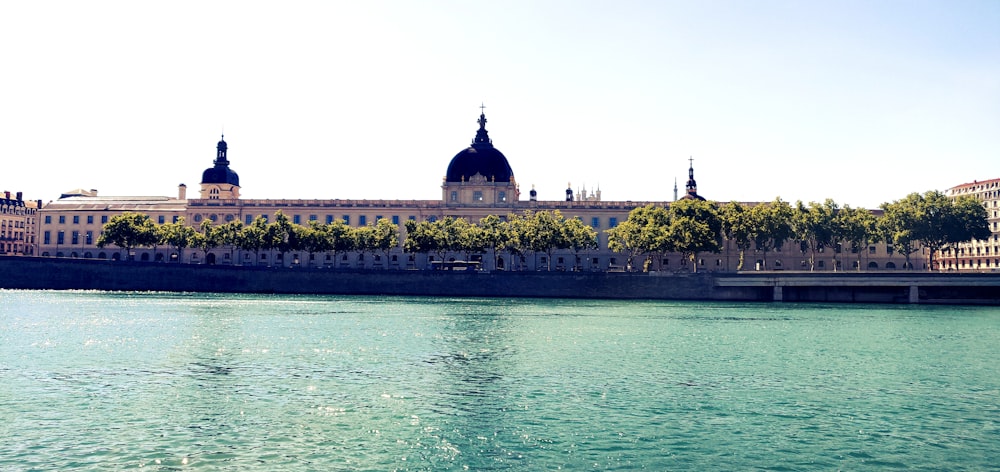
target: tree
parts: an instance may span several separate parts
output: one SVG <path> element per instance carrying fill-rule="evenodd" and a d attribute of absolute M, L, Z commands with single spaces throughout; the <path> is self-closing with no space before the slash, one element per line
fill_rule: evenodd
<path fill-rule="evenodd" d="M 228 246 L 230 250 L 230 257 L 235 263 L 240 255 L 235 253 L 236 249 L 240 247 L 240 237 L 242 233 L 243 223 L 237 219 L 224 224 L 217 228 L 219 234 L 220 244 L 224 246 Z"/>
<path fill-rule="evenodd" d="M 274 222 L 268 225 L 265 240 L 265 249 L 276 249 L 279 254 L 279 258 L 282 262 L 285 266 L 285 253 L 291 251 L 302 249 L 298 240 L 299 235 L 286 215 L 279 209 L 275 214 Z"/>
<path fill-rule="evenodd" d="M 493 259 L 493 268 L 498 268 L 498 252 L 506 250 L 513 240 L 513 234 L 509 222 L 502 220 L 498 215 L 488 215 L 480 219 L 478 225 L 481 230 L 481 235 L 484 247 L 491 251 Z"/>
<path fill-rule="evenodd" d="M 752 237 L 754 232 L 751 215 L 746 206 L 734 201 L 723 206 L 720 210 L 720 217 L 722 221 L 722 227 L 724 235 L 735 244 L 739 252 L 739 258 L 737 270 L 743 270 L 745 259 L 745 252 L 750 248 L 753 241 Z"/>
<path fill-rule="evenodd" d="M 598 248 L 597 234 L 594 228 L 584 224 L 579 218 L 571 218 L 566 220 L 562 228 L 563 238 L 566 242 L 566 244 L 573 251 L 574 257 L 574 269 L 577 269 L 576 262 L 579 258 L 579 252 L 585 250 Z"/>
<path fill-rule="evenodd" d="M 205 262 L 207 262 L 208 252 L 222 244 L 222 234 L 219 228 L 214 227 L 211 220 L 205 219 L 200 226 L 200 232 L 194 233 L 192 240 L 192 246 L 202 250 Z"/>
<path fill-rule="evenodd" d="M 801 201 L 797 202 L 791 218 L 791 225 L 792 235 L 806 246 L 810 253 L 809 261 L 812 272 L 815 268 L 816 253 L 823 248 L 830 247 L 833 259 L 833 266 L 835 271 L 837 266 L 836 255 L 836 240 L 835 217 L 839 209 L 839 205 L 831 199 L 826 199 L 824 203 L 810 202 L 807 207 Z"/>
<path fill-rule="evenodd" d="M 837 214 L 836 221 L 842 238 L 850 244 L 853 252 L 857 255 L 856 267 L 858 271 L 862 271 L 862 258 L 869 243 L 874 240 L 878 239 L 876 228 L 876 220 L 869 210 L 861 208 L 855 208 L 845 205 Z"/>
<path fill-rule="evenodd" d="M 354 236 L 354 229 L 349 226 L 342 220 L 335 220 L 323 227 L 326 238 L 328 238 L 332 247 L 334 259 L 336 261 L 338 254 L 351 251 L 356 248 L 356 239 Z"/>
<path fill-rule="evenodd" d="M 404 241 L 404 251 L 411 253 L 437 253 L 442 260 L 446 249 L 445 238 L 441 230 L 441 226 L 437 222 L 408 220 L 405 224 L 407 232 L 406 238 Z"/>
<path fill-rule="evenodd" d="M 267 237 L 268 229 L 268 224 L 266 220 L 263 216 L 258 216 L 251 224 L 243 227 L 240 233 L 239 239 L 240 247 L 245 250 L 252 251 L 254 255 L 254 265 L 257 265 L 259 258 L 259 251 L 265 247 L 265 241 Z"/>
<path fill-rule="evenodd" d="M 622 252 L 626 254 L 626 266 L 631 269 L 636 256 L 646 254 L 647 262 L 653 253 L 663 253 L 672 250 L 671 241 L 668 234 L 670 215 L 666 209 L 660 206 L 648 205 L 633 209 L 626 220 L 615 227 L 607 230 L 609 249 L 616 252 Z"/>
<path fill-rule="evenodd" d="M 301 236 L 303 245 L 309 256 L 309 261 L 313 260 L 313 254 L 318 253 L 327 252 L 333 249 L 332 241 L 328 236 L 326 229 L 326 225 L 322 224 L 317 221 L 309 221 L 309 226 L 302 229 Z"/>
<path fill-rule="evenodd" d="M 387 260 L 388 258 L 388 252 L 399 245 L 399 230 L 398 225 L 394 224 L 388 219 L 383 218 L 377 220 L 373 230 L 373 246 L 376 251 L 380 251 Z"/>
<path fill-rule="evenodd" d="M 455 222 L 463 222 L 456 225 L 458 232 L 458 246 L 465 255 L 465 260 L 470 260 L 473 253 L 480 253 L 485 252 L 487 245 L 486 235 L 484 230 L 480 226 L 470 223 L 463 219 L 460 219 Z"/>
<path fill-rule="evenodd" d="M 124 252 L 126 258 L 131 257 L 131 250 L 136 247 L 152 246 L 158 241 L 159 235 L 155 225 L 148 215 L 131 212 L 126 212 L 113 217 L 105 224 L 97 241 L 97 247 L 103 248 L 110 244 L 117 246 Z"/>
<path fill-rule="evenodd" d="M 183 261 L 183 250 L 191 245 L 194 239 L 196 231 L 191 227 L 185 224 L 185 217 L 179 217 L 176 222 L 162 224 L 157 228 L 160 241 L 170 246 L 176 250 L 178 255 L 178 262 Z"/>
<path fill-rule="evenodd" d="M 919 194 L 913 193 L 903 199 L 880 205 L 884 215 L 878 219 L 877 228 L 883 240 L 893 245 L 893 253 L 898 252 L 904 256 L 904 268 L 912 270 L 912 264 L 909 256 L 917 250 L 916 245 L 918 239 L 916 232 L 917 208 L 919 204 Z"/>
<path fill-rule="evenodd" d="M 971 196 L 966 195 L 953 199 L 953 213 L 952 220 L 949 230 L 948 244 L 954 246 L 962 242 L 987 239 L 991 234 L 988 221 L 988 212 L 981 202 Z M 955 256 L 957 261 L 958 253 L 956 249 Z"/>
<path fill-rule="evenodd" d="M 669 209 L 670 219 L 668 237 L 674 250 L 687 257 L 692 263 L 692 272 L 697 272 L 697 253 L 702 252 L 717 252 L 721 251 L 722 221 L 719 216 L 717 208 L 713 202 L 693 199 L 684 199 L 672 203 Z"/>
<path fill-rule="evenodd" d="M 767 267 L 767 255 L 772 249 L 779 248 L 792 235 L 791 220 L 793 212 L 791 206 L 777 197 L 773 202 L 759 205 L 751 208 L 750 212 L 753 225 L 752 237 L 758 250 L 764 253 L 762 269 Z"/>
<path fill-rule="evenodd" d="M 552 256 L 555 249 L 568 249 L 567 241 L 563 237 L 562 226 L 566 220 L 558 209 L 551 212 L 547 211 L 526 212 L 522 234 L 525 248 L 533 252 L 541 252 L 547 254 L 547 270 L 551 270 Z"/>

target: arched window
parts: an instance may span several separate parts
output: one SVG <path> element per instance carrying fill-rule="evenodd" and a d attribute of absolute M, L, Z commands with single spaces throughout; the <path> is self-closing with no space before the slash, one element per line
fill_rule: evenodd
<path fill-rule="evenodd" d="M 878 269 L 878 265 L 877 262 L 871 261 L 873 262 L 869 262 L 868 267 L 868 269 Z"/>

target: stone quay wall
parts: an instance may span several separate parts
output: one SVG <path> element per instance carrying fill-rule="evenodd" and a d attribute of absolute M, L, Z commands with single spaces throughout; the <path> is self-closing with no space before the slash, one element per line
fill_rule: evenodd
<path fill-rule="evenodd" d="M 503 272 L 428 270 L 380 270 L 289 268 L 137 262 L 0 256 L 0 289 L 21 289 L 258 293 L 482 297 L 516 297 L 794 302 L 986 304 L 1000 305 L 1000 274 L 949 274 L 918 272 L 883 273 L 847 272 L 836 273 L 754 272 L 736 274 L 698 273 L 547 272 L 543 271 Z"/>

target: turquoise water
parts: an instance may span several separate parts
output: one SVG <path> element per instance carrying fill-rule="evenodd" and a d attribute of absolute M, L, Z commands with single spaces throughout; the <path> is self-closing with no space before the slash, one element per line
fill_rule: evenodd
<path fill-rule="evenodd" d="M 0 470 L 716 470 L 996 470 L 1000 464 L 1000 308 L 605 301 L 283 296 L 198 294 L 0 291 Z"/>

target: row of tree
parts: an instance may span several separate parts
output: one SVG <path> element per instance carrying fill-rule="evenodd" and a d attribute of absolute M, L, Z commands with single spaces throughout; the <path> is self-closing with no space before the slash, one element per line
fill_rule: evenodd
<path fill-rule="evenodd" d="M 779 198 L 769 203 L 746 205 L 736 202 L 719 205 L 713 202 L 690 200 L 676 201 L 667 208 L 651 205 L 633 210 L 626 222 L 609 231 L 609 249 L 627 254 L 630 266 L 635 256 L 646 255 L 646 268 L 666 252 L 682 253 L 694 261 L 699 252 L 720 252 L 723 237 L 731 241 L 739 253 L 738 271 L 743 269 L 746 251 L 752 248 L 764 252 L 780 248 L 789 241 L 798 243 L 802 253 L 809 255 L 810 270 L 814 270 L 818 253 L 830 252 L 835 269 L 838 265 L 837 256 L 843 248 L 850 248 L 858 257 L 857 268 L 861 269 L 862 249 L 872 243 L 885 242 L 905 257 L 905 267 L 912 267 L 910 256 L 921 246 L 928 249 L 928 267 L 934 269 L 934 253 L 962 242 L 986 238 L 991 234 L 987 222 L 987 213 L 982 203 L 971 197 L 950 198 L 938 191 L 930 191 L 923 194 L 913 193 L 903 199 L 880 205 L 882 216 L 878 217 L 867 209 L 840 206 L 834 201 L 789 204 Z"/>
<path fill-rule="evenodd" d="M 231 251 L 242 250 L 258 253 L 262 251 L 277 251 L 282 254 L 291 251 L 304 251 L 310 254 L 327 252 L 338 253 L 352 251 L 375 252 L 386 252 L 398 245 L 399 233 L 397 226 L 384 219 L 363 227 L 353 228 L 338 220 L 328 224 L 321 224 L 313 220 L 306 226 L 291 223 L 282 212 L 277 211 L 273 223 L 260 216 L 247 226 L 238 220 L 216 225 L 210 220 L 203 221 L 197 229 L 187 225 L 182 216 L 174 222 L 157 225 L 145 214 L 128 212 L 112 217 L 105 226 L 97 241 L 97 247 L 116 245 L 128 254 L 135 247 L 146 247 L 155 248 L 160 245 L 172 247 L 182 260 L 185 248 L 194 248 L 200 250 L 207 256 L 208 252 L 216 248 L 225 247 Z"/>
<path fill-rule="evenodd" d="M 778 198 L 768 203 L 749 205 L 733 202 L 720 205 L 711 201 L 679 200 L 666 207 L 653 205 L 632 209 L 627 220 L 607 231 L 609 249 L 626 255 L 629 268 L 637 257 L 645 256 L 643 267 L 650 270 L 667 253 L 680 253 L 694 262 L 700 252 L 721 252 L 724 237 L 739 251 L 738 271 L 743 269 L 746 251 L 752 248 L 766 253 L 794 241 L 809 258 L 810 270 L 815 268 L 818 254 L 829 252 L 835 269 L 838 265 L 837 256 L 844 247 L 857 252 L 859 270 L 864 247 L 876 242 L 891 244 L 906 260 L 906 267 L 912 267 L 909 256 L 921 246 L 928 249 L 932 269 L 934 253 L 960 242 L 989 237 L 986 209 L 972 197 L 949 198 L 940 192 L 931 191 L 881 205 L 881 218 L 868 210 L 830 201 L 791 204 Z M 97 246 L 116 245 L 128 252 L 135 247 L 171 246 L 181 255 L 186 247 L 196 248 L 206 253 L 221 246 L 234 250 L 323 253 L 365 252 L 386 253 L 400 244 L 399 227 L 384 218 L 363 227 L 351 227 L 339 220 L 324 224 L 311 220 L 307 226 L 294 224 L 278 210 L 272 223 L 260 216 L 249 225 L 234 221 L 219 225 L 205 219 L 197 230 L 180 220 L 156 226 L 145 214 L 125 213 L 110 219 L 97 241 Z M 546 254 L 550 270 L 554 251 L 571 250 L 574 254 L 599 247 L 597 231 L 577 218 L 565 218 L 558 210 L 487 216 L 474 223 L 454 216 L 424 221 L 406 220 L 406 238 L 402 245 L 405 252 L 433 254 L 443 261 L 448 253 L 465 253 L 467 260 L 474 254 L 490 252 L 495 259 L 505 251 L 513 257 L 529 253 Z"/>
<path fill-rule="evenodd" d="M 113 217 L 105 226 L 97 241 L 98 247 L 117 246 L 127 253 L 137 247 L 170 246 L 182 257 L 185 248 L 196 248 L 206 253 L 220 247 L 257 253 L 264 251 L 322 253 L 331 252 L 335 254 L 352 251 L 386 253 L 400 244 L 399 228 L 385 218 L 363 227 L 351 227 L 339 220 L 328 223 L 310 222 L 305 226 L 292 223 L 278 210 L 272 223 L 260 216 L 248 226 L 237 220 L 216 226 L 211 220 L 204 220 L 197 229 L 187 225 L 182 216 L 176 222 L 156 225 L 147 215 L 129 212 Z M 550 267 L 552 252 L 562 249 L 572 249 L 576 252 L 597 247 L 597 231 L 574 218 L 567 219 L 558 211 L 526 212 L 522 215 L 512 214 L 502 218 L 496 215 L 485 216 L 477 225 L 461 218 L 448 217 L 420 222 L 411 219 L 405 223 L 407 234 L 403 247 L 406 252 L 436 254 L 441 261 L 447 253 L 465 253 L 467 257 L 474 253 L 492 252 L 494 256 L 504 251 L 514 254 L 533 252 L 548 254 Z"/>

